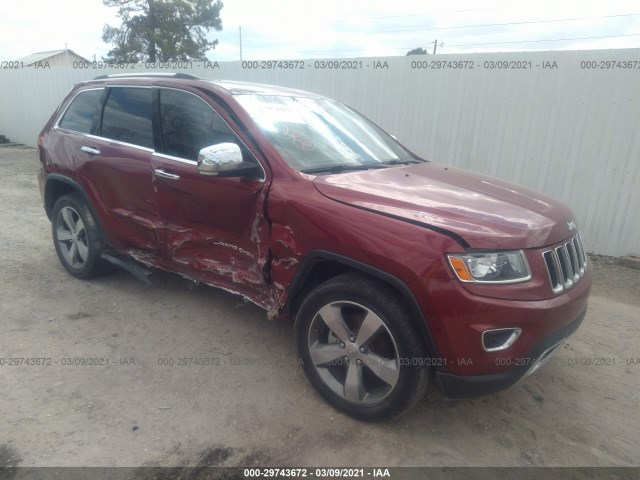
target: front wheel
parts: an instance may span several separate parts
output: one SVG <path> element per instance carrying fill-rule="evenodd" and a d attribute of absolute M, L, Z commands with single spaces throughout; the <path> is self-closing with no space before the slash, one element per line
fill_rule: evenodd
<path fill-rule="evenodd" d="M 296 339 L 299 356 L 309 381 L 332 406 L 357 419 L 371 421 L 387 419 L 399 415 L 415 404 L 424 394 L 427 385 L 428 371 L 424 367 L 425 349 L 407 306 L 396 293 L 380 282 L 355 273 L 350 273 L 333 278 L 316 287 L 303 302 L 296 316 Z"/>

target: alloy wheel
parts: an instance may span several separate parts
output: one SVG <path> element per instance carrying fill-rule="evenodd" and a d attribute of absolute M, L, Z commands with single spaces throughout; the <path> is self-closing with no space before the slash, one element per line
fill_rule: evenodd
<path fill-rule="evenodd" d="M 346 301 L 336 301 L 323 306 L 315 315 L 309 329 L 308 340 L 308 349 L 314 368 L 324 383 L 336 394 L 351 403 L 359 405 L 369 405 L 379 403 L 389 396 L 396 386 L 399 377 L 400 361 L 396 342 L 390 330 L 378 315 L 368 308 L 357 303 Z"/>
<path fill-rule="evenodd" d="M 60 211 L 56 219 L 56 239 L 63 257 L 69 266 L 75 269 L 79 269 L 83 267 L 87 260 L 89 252 L 88 239 L 84 223 L 78 212 L 70 206 L 65 206 Z"/>

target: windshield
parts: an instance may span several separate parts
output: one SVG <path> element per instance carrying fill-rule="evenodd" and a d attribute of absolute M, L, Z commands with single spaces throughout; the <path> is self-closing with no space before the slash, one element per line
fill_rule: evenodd
<path fill-rule="evenodd" d="M 379 167 L 386 163 L 392 164 L 421 161 L 405 149 L 391 137 L 366 119 L 344 105 L 331 100 L 302 97 L 245 94 L 234 97 L 244 107 L 289 165 L 301 171 L 319 172 L 323 170 L 331 171 L 337 167 L 344 169 L 355 168 Z"/>

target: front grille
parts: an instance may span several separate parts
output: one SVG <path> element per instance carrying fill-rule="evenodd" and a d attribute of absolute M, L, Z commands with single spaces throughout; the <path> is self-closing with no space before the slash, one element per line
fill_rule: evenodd
<path fill-rule="evenodd" d="M 565 243 L 546 251 L 542 254 L 546 265 L 552 290 L 555 294 L 571 288 L 580 281 L 584 275 L 587 264 L 587 258 L 581 234 L 579 233 Z"/>

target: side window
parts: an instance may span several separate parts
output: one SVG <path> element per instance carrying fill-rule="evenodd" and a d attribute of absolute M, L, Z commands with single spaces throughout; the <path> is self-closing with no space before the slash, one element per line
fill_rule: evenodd
<path fill-rule="evenodd" d="M 102 89 L 81 92 L 76 96 L 68 108 L 59 123 L 60 128 L 82 133 L 93 133 L 93 130 L 97 124 L 97 117 L 99 114 L 100 100 L 104 90 Z"/>
<path fill-rule="evenodd" d="M 196 161 L 199 150 L 204 147 L 219 143 L 226 142 L 235 143 L 244 148 L 233 132 L 216 111 L 202 100 L 191 94 L 175 90 L 160 89 L 160 118 L 163 148 L 163 153 L 170 155 Z"/>
<path fill-rule="evenodd" d="M 103 115 L 101 136 L 108 138 L 153 149 L 152 114 L 152 90 L 148 88 L 140 88 L 112 87 L 106 102 Z"/>

